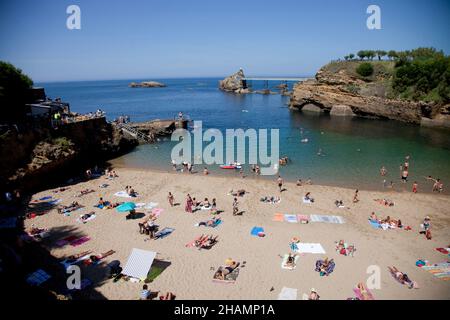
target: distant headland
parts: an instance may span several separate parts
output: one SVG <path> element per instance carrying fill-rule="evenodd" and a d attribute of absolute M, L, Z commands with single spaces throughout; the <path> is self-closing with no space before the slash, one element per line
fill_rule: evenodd
<path fill-rule="evenodd" d="M 132 81 L 129 85 L 129 87 L 134 88 L 148 88 L 161 87 L 165 87 L 168 85 L 159 82 L 153 81 L 144 81 L 139 83 L 133 82 Z"/>

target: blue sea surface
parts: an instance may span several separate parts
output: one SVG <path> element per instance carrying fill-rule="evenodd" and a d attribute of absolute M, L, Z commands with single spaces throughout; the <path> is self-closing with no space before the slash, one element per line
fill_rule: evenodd
<path fill-rule="evenodd" d="M 166 88 L 129 88 L 127 84 L 147 79 L 46 83 L 37 84 L 46 88 L 46 94 L 52 98 L 60 97 L 70 104 L 72 112 L 86 113 L 100 108 L 107 112 L 108 121 L 127 114 L 133 122 L 155 119 L 172 119 L 181 111 L 193 120 L 202 120 L 203 129 L 216 128 L 223 132 L 227 129 L 280 129 L 280 156 L 288 156 L 291 162 L 280 169 L 280 174 L 287 180 L 305 179 L 310 178 L 316 183 L 355 188 L 383 189 L 383 179 L 388 184 L 393 180 L 396 190 L 411 190 L 412 182 L 418 181 L 420 191 L 430 191 L 432 183 L 423 178 L 430 175 L 443 180 L 445 189 L 450 180 L 450 131 L 418 126 L 395 121 L 336 117 L 306 112 L 293 111 L 288 108 L 289 97 L 278 95 L 265 95 L 257 94 L 237 95 L 218 91 L 218 79 L 206 78 L 190 79 L 149 79 L 166 83 Z M 171 151 L 174 144 L 169 137 L 155 144 L 138 146 L 133 152 L 112 161 L 117 165 L 131 167 L 170 170 Z M 408 184 L 400 183 L 400 166 L 404 161 L 406 155 L 410 155 L 410 175 Z M 210 165 L 209 170 L 218 174 L 239 176 L 238 172 L 230 170 L 220 170 L 217 165 Z M 378 171 L 384 164 L 389 174 L 382 178 Z M 263 88 L 263 82 L 253 84 L 254 89 Z M 278 83 L 270 82 L 269 86 L 273 91 Z M 244 166 L 244 171 L 250 175 L 249 166 Z M 205 165 L 197 165 L 196 169 L 201 171 Z M 308 143 L 302 143 L 300 139 L 308 139 Z"/>

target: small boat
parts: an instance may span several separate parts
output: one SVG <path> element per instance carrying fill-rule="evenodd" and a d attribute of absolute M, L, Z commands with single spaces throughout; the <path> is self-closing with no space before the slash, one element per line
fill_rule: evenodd
<path fill-rule="evenodd" d="M 240 169 L 243 167 L 239 164 L 230 164 L 228 165 L 220 165 L 220 168 L 223 169 Z"/>

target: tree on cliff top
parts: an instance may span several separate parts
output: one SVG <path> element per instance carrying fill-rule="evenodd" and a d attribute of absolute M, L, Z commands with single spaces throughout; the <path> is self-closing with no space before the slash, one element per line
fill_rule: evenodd
<path fill-rule="evenodd" d="M 0 113 L 0 122 L 7 121 L 15 121 L 21 119 L 25 114 L 25 107 L 26 101 L 29 91 L 33 84 L 33 81 L 26 75 L 22 73 L 22 71 L 11 64 L 0 60 L 0 105 L 2 109 Z"/>

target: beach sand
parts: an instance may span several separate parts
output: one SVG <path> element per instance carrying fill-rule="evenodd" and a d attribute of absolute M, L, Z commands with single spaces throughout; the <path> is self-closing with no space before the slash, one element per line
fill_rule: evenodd
<path fill-rule="evenodd" d="M 150 291 L 174 292 L 178 299 L 276 299 L 283 286 L 298 289 L 298 300 L 313 287 L 323 299 L 346 299 L 354 296 L 353 289 L 358 282 L 365 282 L 369 276 L 367 268 L 374 265 L 380 268 L 381 288 L 371 290 L 376 299 L 450 299 L 450 282 L 434 278 L 432 274 L 415 266 L 416 259 L 426 259 L 432 263 L 445 262 L 450 258 L 434 249 L 448 246 L 450 242 L 450 196 L 434 194 L 414 194 L 410 192 L 377 192 L 360 190 L 358 203 L 352 204 L 354 189 L 313 185 L 300 187 L 290 183 L 285 184 L 286 190 L 281 195 L 282 203 L 268 204 L 260 202 L 260 197 L 280 194 L 275 180 L 205 176 L 200 174 L 153 172 L 148 170 L 120 169 L 118 178 L 109 181 L 103 177 L 73 185 L 70 190 L 55 194 L 48 190 L 33 195 L 33 200 L 50 195 L 62 200 L 61 204 L 67 205 L 75 200 L 87 207 L 83 210 L 74 212 L 69 216 L 60 215 L 54 208 L 46 214 L 25 221 L 26 227 L 34 226 L 50 229 L 51 236 L 42 242 L 57 259 L 86 250 L 101 253 L 113 249 L 116 253 L 106 258 L 104 263 L 118 259 L 124 267 L 133 247 L 157 252 L 157 259 L 171 263 L 149 286 Z M 113 196 L 115 192 L 122 190 L 130 184 L 140 195 L 130 200 L 137 202 L 157 202 L 164 211 L 156 221 L 160 228 L 170 227 L 176 230 L 165 239 L 151 240 L 138 232 L 138 220 L 125 220 L 125 213 L 118 213 L 115 209 L 101 210 L 93 207 L 101 196 L 106 200 L 116 202 L 129 200 Z M 109 299 L 138 299 L 142 284 L 121 280 L 115 283 L 104 275 L 104 268 L 91 266 L 83 269 L 83 275 L 92 279 L 96 290 Z M 217 208 L 225 211 L 220 214 L 224 222 L 217 228 L 196 227 L 195 223 L 208 220 L 212 215 L 207 211 L 201 210 L 191 214 L 184 211 L 185 199 L 187 192 L 199 200 L 217 198 Z M 301 242 L 321 243 L 327 254 L 301 254 L 296 270 L 281 269 L 281 256 L 289 252 L 289 241 L 296 236 Z M 271 221 L 275 213 L 338 215 L 346 219 L 344 224 L 314 223 L 305 224 Z M 244 263 L 235 284 L 214 283 L 212 279 L 215 271 L 228 258 Z M 412 227 L 412 231 L 373 229 L 367 221 L 372 210 L 380 217 L 390 216 Z M 91 237 L 90 241 L 78 247 L 55 248 L 55 233 L 60 237 L 70 231 Z M 219 235 L 219 241 L 211 250 L 186 249 L 186 244 L 202 234 Z M 386 268 L 393 265 L 419 284 L 420 289 L 409 289 L 394 280 Z M 321 277 L 314 269 L 316 260 L 325 257 L 333 258 L 336 264 L 334 272 L 329 277 Z M 338 255 L 335 250 L 335 242 L 342 239 L 356 246 L 357 250 L 354 257 Z M 232 196 L 226 194 L 231 190 L 244 189 L 249 193 L 238 198 L 240 210 L 244 211 L 241 216 L 232 216 Z M 433 240 L 427 240 L 417 231 L 426 214 L 431 217 Z M 97 218 L 84 224 L 76 223 L 79 214 L 96 211 Z M 255 226 L 264 227 L 266 236 L 262 238 L 251 236 L 250 231 Z M 388 198 L 396 202 L 394 207 L 385 207 L 374 201 L 377 198 Z M 308 190 L 316 201 L 312 204 L 303 204 L 302 197 Z M 75 193 L 90 187 L 96 191 L 79 198 L 74 197 Z M 180 205 L 170 208 L 167 197 L 169 190 Z M 343 200 L 348 209 L 335 208 L 335 199 Z M 110 185 L 104 189 L 98 187 L 104 182 Z"/>

